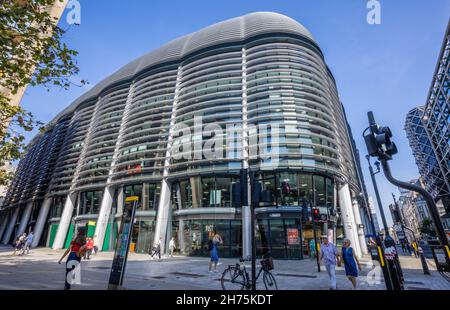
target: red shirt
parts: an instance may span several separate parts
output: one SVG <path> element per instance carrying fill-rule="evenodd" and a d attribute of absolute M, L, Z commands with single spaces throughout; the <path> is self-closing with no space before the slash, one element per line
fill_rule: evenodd
<path fill-rule="evenodd" d="M 94 246 L 94 242 L 91 238 L 91 240 L 88 240 L 86 244 L 86 248 L 90 250 L 91 248 L 92 250 Z"/>
<path fill-rule="evenodd" d="M 73 240 L 70 244 L 71 248 L 71 251 L 74 252 L 78 252 L 82 245 L 81 244 L 74 241 Z"/>

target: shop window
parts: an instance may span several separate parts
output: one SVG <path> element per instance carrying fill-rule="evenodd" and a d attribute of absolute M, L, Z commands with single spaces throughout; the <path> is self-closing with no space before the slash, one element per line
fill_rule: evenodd
<path fill-rule="evenodd" d="M 134 196 L 138 196 L 139 198 L 139 202 L 137 210 L 141 210 L 143 209 L 142 202 L 142 195 L 143 185 L 141 184 L 135 184 L 133 185 L 129 185 L 124 187 L 124 202 L 126 198 L 127 197 Z"/>
<path fill-rule="evenodd" d="M 98 214 L 99 212 L 101 201 L 103 195 L 103 191 L 86 191 L 88 192 L 83 192 L 80 194 L 79 209 L 78 213 L 79 215 L 90 214 Z"/>

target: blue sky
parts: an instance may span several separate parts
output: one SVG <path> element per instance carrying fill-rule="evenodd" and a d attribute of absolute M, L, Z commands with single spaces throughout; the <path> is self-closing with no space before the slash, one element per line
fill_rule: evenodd
<path fill-rule="evenodd" d="M 80 69 L 79 79 L 87 79 L 91 84 L 84 87 L 74 87 L 67 91 L 53 88 L 49 93 L 42 87 L 28 88 L 21 104 L 44 122 L 50 121 L 55 115 L 88 89 L 104 78 L 132 60 L 171 40 L 223 20 L 257 11 L 272 11 L 287 15 L 301 23 L 310 30 L 323 51 L 326 61 L 335 77 L 340 97 L 345 106 L 349 122 L 352 128 L 357 145 L 363 155 L 366 151 L 361 133 L 367 125 L 366 111 L 373 110 L 379 123 L 391 127 L 400 153 L 390 162 L 394 176 L 404 180 L 416 178 L 418 173 L 403 127 L 406 114 L 410 109 L 425 102 L 450 13 L 450 0 L 416 1 L 400 0 L 381 0 L 381 25 L 370 25 L 366 22 L 367 0 L 175 0 L 131 0 L 127 1 L 113 0 L 79 0 L 81 7 L 81 25 L 67 25 L 66 19 L 67 9 L 59 25 L 68 31 L 64 38 L 72 49 L 79 51 L 78 62 Z M 391 191 L 398 195 L 396 187 L 391 186 L 380 173 L 377 177 L 389 223 L 390 217 L 387 205 L 392 202 Z M 367 172 L 367 164 L 364 157 L 362 163 L 369 192 L 373 195 L 373 187 Z M 33 137 L 34 133 L 29 135 L 28 140 Z"/>

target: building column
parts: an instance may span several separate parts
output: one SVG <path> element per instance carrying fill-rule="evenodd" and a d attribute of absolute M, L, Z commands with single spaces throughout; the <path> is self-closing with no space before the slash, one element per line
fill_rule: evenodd
<path fill-rule="evenodd" d="M 339 190 L 338 193 L 339 199 L 339 203 L 341 212 L 345 235 L 350 241 L 355 253 L 359 257 L 361 257 L 361 250 L 359 246 L 359 241 L 356 224 L 354 217 L 350 192 L 348 184 L 344 184 Z"/>
<path fill-rule="evenodd" d="M 60 249 L 64 247 L 64 243 L 67 235 L 67 232 L 71 222 L 76 200 L 76 193 L 70 193 L 67 197 L 65 203 L 63 211 L 60 220 L 58 228 L 53 244 L 52 249 Z"/>
<path fill-rule="evenodd" d="M 184 255 L 182 254 L 188 255 L 188 254 L 185 250 L 186 245 L 185 240 L 184 229 L 185 225 L 184 220 L 180 219 L 179 222 L 178 238 L 177 243 L 178 243 L 178 247 L 180 250 L 180 254 Z"/>
<path fill-rule="evenodd" d="M 0 241 L 1 239 L 1 238 L 7 226 L 9 217 L 9 213 L 8 212 L 4 212 L 4 214 L 1 220 L 0 229 Z"/>
<path fill-rule="evenodd" d="M 9 218 L 9 220 L 8 225 L 2 240 L 2 244 L 8 244 L 14 229 L 19 212 L 19 207 L 16 207 L 14 211 L 12 211 L 11 215 Z"/>
<path fill-rule="evenodd" d="M 106 187 L 104 191 L 99 214 L 97 221 L 94 235 L 93 239 L 95 244 L 101 252 L 102 249 L 106 231 L 108 223 L 109 223 L 111 210 L 113 201 L 114 193 L 114 187 Z"/>
<path fill-rule="evenodd" d="M 171 153 L 171 149 L 173 141 L 174 129 L 176 121 L 176 116 L 178 101 L 178 96 L 180 89 L 182 69 L 181 64 L 178 68 L 175 89 L 174 99 L 173 103 L 168 136 L 167 148 L 164 163 L 163 178 L 161 182 L 161 189 L 160 198 L 158 206 L 157 216 L 154 239 L 155 244 L 161 237 L 161 254 L 165 254 L 165 245 L 167 229 L 169 218 L 169 212 L 172 212 L 171 203 L 171 183 L 167 179 L 169 172 Z"/>
<path fill-rule="evenodd" d="M 38 246 L 40 240 L 44 229 L 50 208 L 52 200 L 53 199 L 47 197 L 43 202 L 40 208 L 39 212 L 38 217 L 34 226 L 33 233 L 34 231 L 34 236 L 32 244 L 32 248 Z"/>
<path fill-rule="evenodd" d="M 167 229 L 169 217 L 169 212 L 171 212 L 171 203 L 170 199 L 171 193 L 171 185 L 165 178 L 162 182 L 161 189 L 160 199 L 158 207 L 156 225 L 155 230 L 154 241 L 152 247 L 161 237 L 161 254 L 165 254 L 165 245 Z"/>
<path fill-rule="evenodd" d="M 21 217 L 20 222 L 18 229 L 16 233 L 16 236 L 22 235 L 25 231 L 26 233 L 26 228 L 28 224 L 30 218 L 33 205 L 33 202 L 28 202 Z"/>
<path fill-rule="evenodd" d="M 10 215 L 9 217 L 9 212 L 5 212 L 4 217 L 3 215 L 2 222 L 0 228 L 0 241 L 2 237 L 4 232 L 5 232 L 7 225 L 8 227 L 8 222 Z"/>
<path fill-rule="evenodd" d="M 359 245 L 361 250 L 361 254 L 367 255 L 368 253 L 367 247 L 365 239 L 364 228 L 360 227 L 362 223 L 361 216 L 359 209 L 359 204 L 355 201 L 353 204 L 353 209 L 355 221 L 358 237 Z"/>

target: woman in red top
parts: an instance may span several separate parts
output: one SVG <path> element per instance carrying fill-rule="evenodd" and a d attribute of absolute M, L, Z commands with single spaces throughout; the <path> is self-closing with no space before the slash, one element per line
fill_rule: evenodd
<path fill-rule="evenodd" d="M 84 259 L 86 259 L 90 260 L 90 256 L 94 247 L 94 242 L 92 238 L 90 237 L 88 237 L 86 243 L 86 252 L 84 256 Z"/>
<path fill-rule="evenodd" d="M 69 254 L 68 258 L 66 262 L 66 268 L 65 289 L 71 289 L 71 283 L 69 283 L 67 278 L 69 273 L 77 267 L 71 263 L 69 267 L 69 262 L 73 261 L 77 261 L 79 264 L 86 250 L 86 240 L 85 236 L 80 233 L 78 233 L 76 237 L 70 244 L 69 248 L 65 252 L 58 262 L 60 264 L 66 255 Z"/>

